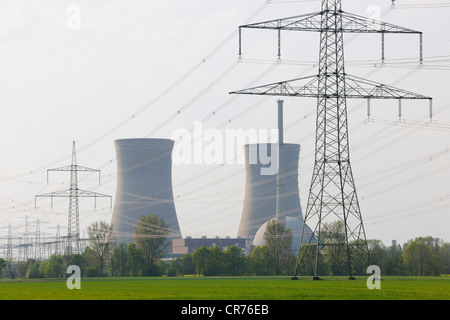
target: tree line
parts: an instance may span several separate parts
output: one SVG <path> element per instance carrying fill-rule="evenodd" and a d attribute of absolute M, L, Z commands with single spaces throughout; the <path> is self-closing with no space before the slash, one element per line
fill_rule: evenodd
<path fill-rule="evenodd" d="M 0 276 L 10 278 L 64 278 L 67 265 L 78 265 L 84 277 L 110 277 L 180 276 L 188 275 L 203 276 L 242 276 L 247 275 L 268 276 L 281 275 L 292 276 L 296 265 L 296 253 L 291 252 L 292 240 L 292 232 L 274 219 L 269 223 L 264 236 L 266 244 L 255 248 L 250 254 L 243 249 L 233 245 L 225 249 L 217 247 L 201 247 L 191 254 L 186 254 L 173 258 L 167 258 L 166 254 L 170 244 L 168 240 L 169 229 L 166 223 L 155 215 L 142 216 L 134 231 L 134 242 L 128 244 L 122 243 L 116 244 L 113 238 L 112 226 L 104 222 L 95 222 L 88 227 L 89 243 L 83 253 L 68 257 L 55 254 L 45 261 L 31 259 L 27 261 L 7 261 L 0 258 Z M 368 240 L 370 255 L 368 264 L 380 266 L 383 276 L 438 276 L 442 274 L 450 274 L 450 244 L 440 239 L 431 237 L 421 237 L 410 240 L 402 245 L 385 246 L 380 240 Z M 319 272 L 323 275 L 346 275 L 346 271 L 337 254 L 337 258 L 326 262 Z M 299 275 L 309 275 L 306 270 L 300 270 Z M 341 227 L 338 223 L 331 227 L 339 229 Z"/>

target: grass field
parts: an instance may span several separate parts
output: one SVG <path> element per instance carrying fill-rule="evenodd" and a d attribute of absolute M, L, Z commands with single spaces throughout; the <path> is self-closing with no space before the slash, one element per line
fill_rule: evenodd
<path fill-rule="evenodd" d="M 68 290 L 65 281 L 56 280 L 26 281 L 0 281 L 0 300 L 7 300 L 450 300 L 450 277 L 386 277 L 381 281 L 381 290 L 369 290 L 366 285 L 367 278 L 363 277 L 358 278 L 354 281 L 350 281 L 345 278 L 331 277 L 318 281 L 313 281 L 309 278 L 301 278 L 297 281 L 293 281 L 286 277 L 216 277 L 212 278 L 196 277 L 186 277 L 182 278 L 97 278 L 81 279 L 81 290 Z"/>

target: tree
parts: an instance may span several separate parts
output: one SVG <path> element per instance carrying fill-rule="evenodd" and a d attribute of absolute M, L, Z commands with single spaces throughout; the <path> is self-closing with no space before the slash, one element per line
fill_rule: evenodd
<path fill-rule="evenodd" d="M 443 273 L 448 274 L 450 274 L 450 243 L 444 243 L 439 249 L 439 256 L 440 256 L 442 260 L 444 265 L 444 269 Z"/>
<path fill-rule="evenodd" d="M 165 273 L 167 277 L 173 277 L 177 276 L 177 270 L 173 265 L 169 265 L 167 268 Z"/>
<path fill-rule="evenodd" d="M 135 243 L 130 243 L 127 247 L 127 266 L 128 274 L 133 277 L 139 276 L 145 262 L 144 259 L 142 252 L 136 245 Z"/>
<path fill-rule="evenodd" d="M 224 252 L 224 256 L 225 264 L 227 272 L 225 273 L 228 273 L 234 276 L 241 275 L 244 273 L 245 269 L 245 261 L 246 261 L 244 252 L 242 248 L 239 248 L 234 245 L 231 245 L 233 246 L 228 247 L 226 251 Z"/>
<path fill-rule="evenodd" d="M 292 244 L 292 231 L 289 229 L 286 230 L 284 224 L 279 222 L 275 219 L 273 219 L 267 224 L 267 228 L 264 234 L 264 238 L 269 251 L 273 257 L 275 266 L 275 272 L 277 275 L 280 274 L 280 270 L 281 260 L 289 254 Z"/>
<path fill-rule="evenodd" d="M 66 273 L 67 269 L 68 266 L 75 265 L 79 267 L 82 275 L 87 276 L 86 268 L 93 268 L 95 267 L 89 266 L 88 258 L 87 257 L 88 255 L 86 251 L 88 251 L 90 247 L 86 247 L 84 252 L 81 254 L 72 254 L 69 258 L 68 256 L 64 256 L 64 260 L 65 262 L 63 271 L 63 275 L 64 277 L 71 276 Z"/>
<path fill-rule="evenodd" d="M 443 273 L 445 269 L 445 265 L 443 261 L 439 255 L 432 253 L 431 257 L 427 260 L 424 268 L 426 276 L 427 275 L 434 276 L 438 276 Z"/>
<path fill-rule="evenodd" d="M 192 260 L 195 265 L 196 269 L 196 272 L 200 275 L 205 274 L 207 262 L 209 256 L 209 252 L 207 248 L 204 246 L 202 246 L 194 252 L 192 256 Z"/>
<path fill-rule="evenodd" d="M 32 259 L 30 260 L 29 261 L 27 274 L 27 278 L 29 279 L 33 279 L 40 278 L 42 277 L 39 271 L 40 261 L 33 259 Z"/>
<path fill-rule="evenodd" d="M 5 274 L 5 275 L 7 278 L 14 279 L 18 278 L 20 275 L 19 266 L 20 262 L 16 262 L 11 260 L 12 259 L 8 259 L 7 261 L 6 259 Z"/>
<path fill-rule="evenodd" d="M 215 247 L 210 247 L 208 248 L 209 254 L 207 255 L 206 268 L 204 274 L 206 276 L 217 276 L 223 273 L 224 265 L 225 261 L 224 258 L 224 254 L 221 248 L 214 246 Z"/>
<path fill-rule="evenodd" d="M 91 263 L 98 268 L 99 274 L 103 275 L 105 271 L 105 265 L 109 258 L 111 252 L 112 246 L 111 239 L 113 227 L 109 224 L 105 222 L 101 221 L 92 223 L 88 228 L 89 244 L 89 249 L 90 249 L 88 257 Z"/>
<path fill-rule="evenodd" d="M 52 255 L 49 259 L 42 262 L 39 267 L 39 271 L 45 279 L 46 278 L 61 278 L 64 273 L 65 275 L 65 271 L 63 269 L 64 263 L 64 259 L 62 256 L 58 255 Z"/>
<path fill-rule="evenodd" d="M 128 261 L 128 248 L 126 244 L 125 243 L 121 243 L 113 249 L 113 252 L 111 256 L 111 272 L 113 276 L 125 276 L 128 272 L 128 267 L 127 269 Z"/>
<path fill-rule="evenodd" d="M 19 261 L 15 262 L 15 264 L 17 267 L 18 273 L 18 277 L 22 279 L 25 278 L 26 278 L 30 263 L 31 263 L 32 259 L 28 259 L 27 261 Z"/>
<path fill-rule="evenodd" d="M 172 265 L 177 269 L 179 274 L 181 275 L 194 274 L 196 273 L 196 267 L 193 261 L 193 255 L 188 253 L 183 255 L 172 261 Z"/>
<path fill-rule="evenodd" d="M 444 245 L 443 244 L 443 240 L 439 238 L 434 238 L 430 236 L 426 236 L 428 237 L 419 237 L 415 238 L 415 241 L 419 241 L 425 243 L 427 246 L 432 248 L 432 252 L 434 253 L 438 253 L 439 251 L 440 246 Z"/>
<path fill-rule="evenodd" d="M 189 274 L 195 274 L 195 265 L 193 262 L 193 258 L 192 254 L 186 254 L 181 258 L 180 267 L 180 272 L 182 275 Z"/>
<path fill-rule="evenodd" d="M 252 253 L 251 260 L 251 266 L 254 273 L 259 276 L 266 275 L 264 276 L 270 275 L 274 273 L 274 260 L 268 249 L 267 245 L 262 245 L 264 246 L 259 246 L 254 249 Z"/>
<path fill-rule="evenodd" d="M 400 245 L 393 245 L 385 249 L 387 256 L 383 260 L 383 262 L 381 266 L 383 274 L 387 276 L 402 275 L 404 274 L 404 263 L 403 252 Z"/>
<path fill-rule="evenodd" d="M 149 216 L 142 215 L 134 231 L 134 240 L 137 246 L 142 252 L 145 258 L 147 268 L 145 272 L 146 276 L 152 276 L 157 275 L 157 268 L 156 263 L 158 259 L 162 258 L 167 251 L 169 244 L 167 238 L 169 234 L 169 228 L 165 221 L 156 215 L 147 215 Z"/>
<path fill-rule="evenodd" d="M 410 269 L 412 275 L 417 275 L 422 276 L 424 273 L 424 268 L 426 261 L 432 257 L 432 248 L 428 246 L 422 241 L 413 241 L 405 248 L 404 256 L 405 262 L 409 265 Z"/>
<path fill-rule="evenodd" d="M 3 278 L 4 271 L 6 268 L 7 261 L 1 258 L 0 259 L 0 278 Z"/>
<path fill-rule="evenodd" d="M 334 275 L 344 274 L 349 270 L 345 264 L 348 259 L 346 248 L 345 226 L 343 221 L 337 220 L 337 221 L 326 223 L 323 226 L 322 235 L 321 233 L 322 241 L 326 247 L 322 249 L 322 253 L 324 253 L 325 261 L 330 262 L 331 272 Z"/>
<path fill-rule="evenodd" d="M 379 240 L 369 240 L 367 241 L 370 254 L 370 265 L 377 265 L 381 267 L 383 264 L 384 259 L 386 258 L 388 254 L 386 248 L 383 243 Z"/>

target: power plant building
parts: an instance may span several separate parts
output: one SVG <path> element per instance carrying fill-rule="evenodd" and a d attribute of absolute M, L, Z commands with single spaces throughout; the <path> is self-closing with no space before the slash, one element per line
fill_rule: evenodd
<path fill-rule="evenodd" d="M 201 238 L 196 238 L 188 237 L 181 239 L 172 239 L 172 254 L 191 254 L 203 246 L 208 248 L 209 247 L 217 247 L 225 251 L 228 247 L 233 246 L 243 249 L 249 247 L 248 239 L 224 237 L 226 238 L 217 237 L 213 238 L 208 238 L 205 236 Z"/>
<path fill-rule="evenodd" d="M 154 214 L 167 223 L 170 230 L 169 240 L 176 238 L 182 238 L 174 203 L 172 184 L 172 152 L 174 145 L 174 141 L 165 139 L 126 139 L 115 141 L 117 161 L 117 187 L 112 222 L 117 243 L 129 243 L 133 242 L 134 229 L 137 225 L 141 216 Z"/>

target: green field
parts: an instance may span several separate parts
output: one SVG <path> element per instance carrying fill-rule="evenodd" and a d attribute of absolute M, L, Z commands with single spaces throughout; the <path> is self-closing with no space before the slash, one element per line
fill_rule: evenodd
<path fill-rule="evenodd" d="M 450 300 L 450 277 L 386 277 L 381 281 L 381 290 L 369 290 L 366 285 L 367 278 L 361 277 L 354 281 L 350 281 L 344 278 L 333 277 L 325 278 L 320 281 L 313 281 L 309 278 L 301 278 L 297 281 L 293 281 L 286 277 L 210 277 L 180 277 L 176 278 L 98 278 L 81 279 L 81 290 L 68 290 L 65 281 L 52 280 L 30 281 L 0 281 L 0 300 L 156 300 Z"/>

